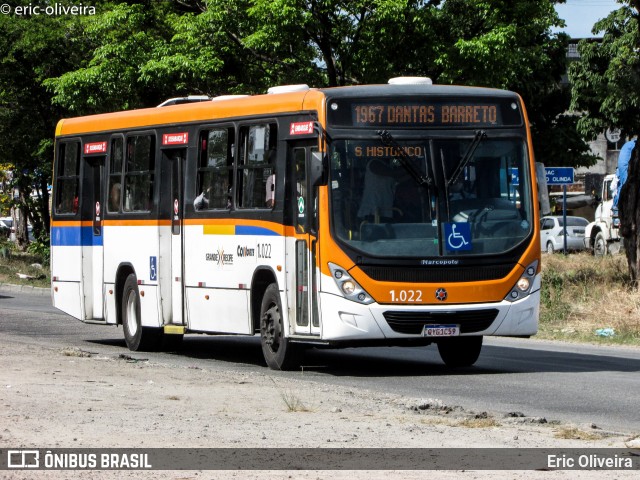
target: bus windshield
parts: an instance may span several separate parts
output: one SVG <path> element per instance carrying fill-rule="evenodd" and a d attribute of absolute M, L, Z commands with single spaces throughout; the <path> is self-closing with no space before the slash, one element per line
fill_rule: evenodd
<path fill-rule="evenodd" d="M 533 215 L 529 162 L 523 138 L 492 138 L 482 131 L 468 133 L 463 137 L 420 139 L 399 139 L 396 131 L 393 138 L 335 140 L 331 145 L 330 191 L 333 233 L 337 239 L 353 249 L 371 257 L 407 257 L 420 258 L 471 255 L 495 255 L 511 250 L 522 242 L 532 233 Z"/>

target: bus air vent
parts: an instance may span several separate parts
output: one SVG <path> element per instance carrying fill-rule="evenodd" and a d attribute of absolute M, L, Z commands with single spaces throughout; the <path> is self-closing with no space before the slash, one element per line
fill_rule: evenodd
<path fill-rule="evenodd" d="M 191 95 L 186 97 L 177 97 L 169 99 L 165 101 L 158 105 L 158 107 L 162 107 L 181 104 L 199 102 L 208 101 L 212 99 L 208 96 L 204 95 Z"/>
<path fill-rule="evenodd" d="M 432 80 L 428 77 L 395 77 L 388 80 L 388 84 L 393 85 L 433 85 Z"/>
<path fill-rule="evenodd" d="M 267 94 L 276 94 L 287 93 L 307 91 L 311 88 L 306 84 L 297 84 L 295 85 L 285 85 L 272 87 L 268 89 Z"/>
<path fill-rule="evenodd" d="M 211 98 L 211 101 L 222 101 L 226 100 L 242 98 L 249 97 L 249 95 L 223 95 Z"/>
<path fill-rule="evenodd" d="M 392 282 L 425 283 L 473 282 L 478 281 L 496 280 L 504 278 L 511 272 L 516 265 L 509 263 L 509 264 L 489 266 L 447 267 L 432 268 L 430 267 L 413 267 L 399 268 L 395 266 L 388 267 L 384 266 L 375 266 L 359 265 L 364 273 L 374 280 Z"/>

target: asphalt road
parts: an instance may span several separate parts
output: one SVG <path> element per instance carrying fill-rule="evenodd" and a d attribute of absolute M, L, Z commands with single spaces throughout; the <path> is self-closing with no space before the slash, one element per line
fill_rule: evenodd
<path fill-rule="evenodd" d="M 458 405 L 471 410 L 499 413 L 520 412 L 526 415 L 582 425 L 594 423 L 605 430 L 640 434 L 640 348 L 608 347 L 506 338 L 487 338 L 480 358 L 474 367 L 458 370 L 447 369 L 442 363 L 435 346 L 407 348 L 374 348 L 331 350 L 310 350 L 305 359 L 304 376 L 306 380 L 364 388 L 374 391 L 401 394 L 413 398 L 437 398 L 449 405 Z M 19 342 L 46 346 L 51 348 L 76 346 L 88 351 L 109 355 L 124 353 L 178 365 L 197 365 L 203 368 L 244 372 L 248 369 L 276 376 L 300 377 L 300 372 L 270 372 L 264 364 L 258 338 L 193 335 L 186 337 L 180 354 L 148 352 L 140 353 L 129 352 L 125 346 L 121 328 L 84 324 L 50 307 L 50 297 L 3 291 L 0 286 L 0 335 L 13 337 Z"/>

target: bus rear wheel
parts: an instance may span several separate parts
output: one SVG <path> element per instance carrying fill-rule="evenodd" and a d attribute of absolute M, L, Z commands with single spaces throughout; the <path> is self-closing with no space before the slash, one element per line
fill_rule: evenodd
<path fill-rule="evenodd" d="M 277 284 L 273 283 L 266 288 L 261 304 L 260 317 L 260 330 L 262 350 L 266 362 L 269 367 L 274 370 L 291 370 L 299 367 L 301 358 L 301 347 L 291 342 L 285 335 L 279 291 Z"/>
<path fill-rule="evenodd" d="M 439 340 L 437 344 L 439 353 L 445 365 L 452 368 L 467 367 L 473 365 L 479 357 L 482 348 L 483 336 L 470 336 L 468 337 L 463 337 L 447 338 Z"/>
<path fill-rule="evenodd" d="M 122 322 L 125 340 L 128 348 L 132 351 L 143 351 L 154 350 L 158 348 L 162 339 L 162 330 L 158 328 L 142 327 L 141 320 L 140 297 L 136 278 L 135 274 L 130 274 L 125 281 L 122 296 Z"/>

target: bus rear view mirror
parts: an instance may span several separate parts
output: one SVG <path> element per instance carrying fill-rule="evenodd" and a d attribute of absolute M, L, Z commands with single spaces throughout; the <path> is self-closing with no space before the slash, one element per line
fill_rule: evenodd
<path fill-rule="evenodd" d="M 312 186 L 318 186 L 323 184 L 324 178 L 324 163 L 325 156 L 323 152 L 314 151 L 311 155 L 309 170 L 310 181 Z"/>

